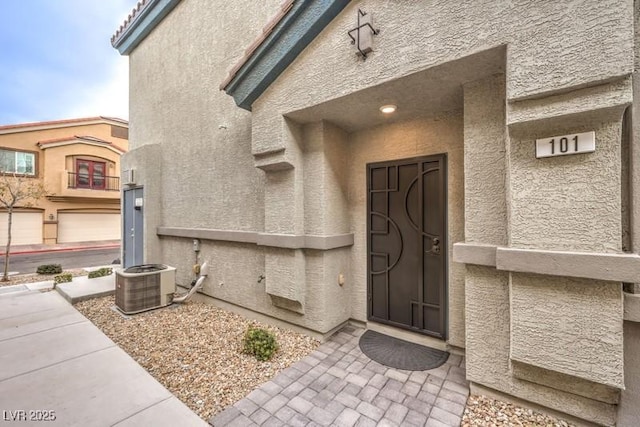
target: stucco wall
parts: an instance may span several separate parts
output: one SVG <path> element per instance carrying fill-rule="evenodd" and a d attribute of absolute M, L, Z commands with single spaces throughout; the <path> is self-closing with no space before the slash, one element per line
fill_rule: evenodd
<path fill-rule="evenodd" d="M 68 126 L 60 128 L 52 128 L 14 133 L 0 134 L 0 147 L 13 148 L 37 153 L 37 177 L 43 180 L 49 191 L 59 195 L 62 189 L 62 174 L 65 169 L 71 171 L 66 164 L 66 156 L 75 155 L 97 156 L 115 163 L 114 168 L 106 171 L 107 175 L 119 176 L 119 164 L 120 154 L 106 148 L 84 144 L 73 144 L 61 147 L 54 147 L 43 150 L 38 146 L 38 142 L 67 138 L 73 141 L 74 135 L 95 137 L 110 142 L 117 147 L 123 150 L 127 150 L 129 140 L 111 137 L 111 124 L 93 124 L 78 126 Z M 64 189 L 66 189 L 66 175 L 65 181 Z"/>
<path fill-rule="evenodd" d="M 527 125 L 506 128 L 507 114 L 500 77 L 493 77 L 465 86 L 465 240 L 488 245 L 588 251 L 617 251 L 620 247 L 619 130 L 619 122 L 610 122 L 617 114 L 608 112 L 563 120 L 562 113 L 548 116 L 553 107 L 553 97 L 545 109 L 543 100 L 534 101 L 536 113 L 524 120 Z M 615 418 L 616 388 L 622 386 L 622 303 L 619 283 L 501 272 L 491 268 L 466 265 L 467 377 L 471 381 L 595 422 L 611 424 Z M 595 130 L 598 144 L 596 153 L 548 159 L 535 159 L 534 138 L 587 130 Z M 568 110 L 584 108 L 585 99 L 574 93 L 565 106 Z M 583 230 L 583 220 L 590 230 Z M 592 107 L 599 105 L 592 99 Z"/>
<path fill-rule="evenodd" d="M 280 7 L 280 0 L 227 2 L 218 2 L 214 8 L 207 0 L 188 0 L 180 3 L 130 55 L 130 140 L 133 153 L 147 145 L 157 145 L 157 155 L 151 163 L 145 161 L 143 152 L 123 163 L 123 169 L 134 168 L 141 174 L 137 184 L 145 186 L 145 262 L 160 261 L 181 267 L 178 271 L 178 282 L 188 283 L 191 277 L 192 251 L 184 254 L 184 247 L 191 245 L 191 239 L 158 239 L 155 232 L 158 226 L 168 226 L 255 231 L 263 230 L 264 173 L 254 168 L 250 151 L 251 131 L 251 114 L 235 107 L 232 99 L 219 90 L 218 86 L 226 76 L 231 64 L 238 61 L 260 30 Z M 253 245 L 241 259 L 224 251 L 225 243 L 205 243 L 202 253 L 213 261 L 211 271 L 216 283 L 219 275 L 231 287 L 235 281 L 242 281 L 250 271 L 253 283 L 264 271 L 262 251 Z M 227 291 L 221 290 L 223 297 Z"/>
<path fill-rule="evenodd" d="M 207 0 L 191 0 L 180 3 L 130 55 L 131 80 L 130 85 L 130 138 L 133 149 L 146 144 L 161 144 L 161 159 L 157 167 L 162 168 L 163 208 L 161 221 L 165 225 L 260 231 L 263 226 L 263 174 L 253 167 L 253 159 L 250 154 L 250 114 L 235 107 L 233 100 L 217 88 L 231 67 L 243 54 L 244 50 L 278 9 L 280 0 L 270 0 L 257 3 L 252 1 L 218 2 L 214 8 Z"/>
<path fill-rule="evenodd" d="M 520 248 L 545 248 L 551 250 L 574 250 L 586 252 L 621 252 L 621 159 L 620 152 L 621 130 L 621 116 L 617 122 L 600 124 L 592 122 L 576 128 L 569 123 L 559 129 L 542 126 L 528 138 L 512 137 L 510 162 L 511 202 L 511 222 L 510 233 L 511 245 Z M 532 152 L 535 137 L 542 138 L 569 132 L 574 133 L 596 130 L 596 153 L 540 159 L 536 159 Z"/>
<path fill-rule="evenodd" d="M 464 224 L 463 130 L 461 113 L 457 112 L 434 118 L 417 119 L 373 128 L 353 133 L 349 137 L 349 198 L 352 231 L 354 235 L 354 245 L 351 252 L 352 296 L 352 318 L 366 322 L 367 310 L 367 292 L 366 201 L 367 197 L 366 182 L 366 164 L 378 161 L 407 158 L 442 153 L 447 153 L 448 181 L 448 232 L 449 278 L 448 282 L 449 302 L 449 343 L 464 348 L 464 267 L 451 261 L 451 251 L 453 242 L 464 240 Z"/>
<path fill-rule="evenodd" d="M 534 125 L 525 131 L 517 130 L 510 135 L 510 223 L 509 234 L 511 247 L 553 250 L 573 250 L 581 252 L 620 252 L 622 231 L 621 220 L 621 158 L 620 151 L 622 112 L 621 108 L 618 114 L 601 113 L 586 123 L 574 119 Z M 607 385 L 623 388 L 622 296 L 620 283 L 533 276 L 513 273 L 511 279 L 511 356 L 514 360 Z M 578 133 L 584 131 L 596 131 L 596 152 L 537 160 L 533 154 L 534 139 L 566 133 Z"/>
<path fill-rule="evenodd" d="M 354 246 L 322 252 L 301 249 L 206 241 L 200 255 L 214 266 L 204 290 L 212 296 L 324 332 L 347 317 L 366 320 L 365 166 L 368 162 L 447 152 L 449 171 L 449 245 L 459 241 L 535 249 L 616 252 L 621 250 L 620 107 L 630 100 L 625 76 L 633 71 L 633 1 L 627 1 L 527 2 L 443 2 L 429 0 L 406 2 L 355 1 L 345 8 L 254 103 L 251 115 L 234 107 L 233 101 L 215 90 L 260 27 L 276 11 L 279 1 L 220 3 L 217 8 L 202 0 L 182 1 L 131 55 L 131 138 L 133 146 L 160 145 L 158 225 L 252 231 L 290 235 L 353 232 Z M 471 381 L 596 422 L 610 425 L 615 417 L 614 394 L 603 386 L 621 387 L 622 321 L 619 284 L 580 280 L 581 288 L 567 278 L 550 279 L 449 262 L 449 343 L 467 348 L 467 375 Z M 503 75 L 468 84 L 464 87 L 464 114 L 441 114 L 375 127 L 366 126 L 349 135 L 316 117 L 309 123 L 297 123 L 284 116 L 482 51 L 506 45 Z M 596 131 L 596 153 L 543 160 L 535 159 L 532 143 L 537 138 L 586 130 Z M 370 13 L 382 33 L 374 38 L 374 51 L 364 62 L 357 57 L 346 33 L 354 27 L 358 7 Z M 190 239 L 161 238 L 158 251 L 166 263 L 180 264 L 180 281 L 188 282 Z M 567 352 L 556 352 L 539 337 L 573 345 L 576 364 Z M 554 314 L 543 319 L 527 309 L 531 304 Z M 573 390 L 562 385 L 567 377 L 581 377 Z M 346 285 L 337 286 L 336 275 L 348 269 Z M 527 374 L 527 369 L 544 369 L 544 380 Z M 599 375 L 588 375 L 604 363 L 611 365 Z M 515 370 L 511 358 L 527 366 Z M 554 301 L 560 301 L 562 310 L 554 310 Z M 460 77 L 454 72 L 442 80 Z M 533 334 L 529 324 L 540 326 Z M 256 280 L 266 272 L 266 282 Z"/>
<path fill-rule="evenodd" d="M 500 45 L 508 45 L 507 72 L 507 99 L 527 98 L 540 93 L 551 93 L 631 73 L 633 65 L 633 2 L 609 0 L 600 2 L 580 1 L 564 4 L 549 2 L 507 2 L 503 5 L 487 0 L 468 3 L 428 0 L 405 2 L 382 2 L 369 0 L 351 2 L 282 74 L 253 105 L 253 144 L 255 152 L 265 152 L 282 147 L 281 129 L 272 125 L 284 113 L 304 108 L 439 64 Z M 356 26 L 356 14 L 358 7 L 372 14 L 375 26 L 381 28 L 381 34 L 374 38 L 374 50 L 364 63 L 358 58 L 346 32 Z M 335 71 L 340 70 L 338 79 Z"/>
<path fill-rule="evenodd" d="M 162 181 L 162 168 L 157 166 L 161 163 L 161 149 L 159 144 L 146 144 L 133 149 L 121 157 L 121 164 L 122 170 L 134 169 L 136 186 L 143 186 L 143 234 L 144 238 L 143 251 L 143 263 L 165 263 L 173 266 L 173 263 L 163 259 L 162 254 L 163 245 L 161 245 L 158 237 L 155 232 L 157 227 L 161 225 L 161 216 L 163 196 Z M 188 273 L 189 269 L 181 271 Z M 184 275 L 181 280 L 187 280 Z M 127 186 L 123 190 L 131 187 Z"/>
<path fill-rule="evenodd" d="M 100 146 L 77 143 L 43 149 L 38 146 L 38 142 L 62 139 L 73 140 L 75 135 L 95 137 L 110 142 L 115 146 L 123 150 L 128 149 L 128 140 L 111 136 L 113 123 L 97 123 L 72 125 L 54 122 L 44 122 L 43 125 L 36 125 L 31 128 L 16 128 L 14 132 L 7 130 L 0 133 L 0 147 L 36 152 L 37 176 L 33 178 L 41 181 L 50 196 L 60 197 L 54 201 L 43 197 L 33 205 L 37 208 L 43 210 L 43 244 L 53 244 L 57 243 L 57 217 L 59 212 L 67 210 L 84 211 L 101 211 L 108 212 L 119 211 L 119 191 L 76 189 L 68 188 L 68 179 L 67 172 L 75 171 L 74 157 L 106 162 L 105 176 L 120 176 L 120 167 L 121 151 L 108 149 Z M 93 122 L 99 121 L 102 119 L 86 119 Z M 53 220 L 48 219 L 53 215 Z"/>
<path fill-rule="evenodd" d="M 640 407 L 638 404 L 638 397 L 640 394 L 640 323 L 632 322 L 625 322 L 624 327 L 625 349 L 625 382 L 626 388 L 622 393 L 620 403 L 618 418 L 618 425 L 623 426 L 631 426 L 636 424 L 640 418 Z"/>
<path fill-rule="evenodd" d="M 71 193 L 67 188 L 69 179 L 66 172 L 76 172 L 75 158 L 88 159 L 105 163 L 105 176 L 116 177 L 120 177 L 120 163 L 121 153 L 102 147 L 85 144 L 73 144 L 64 146 L 47 148 L 43 150 L 45 167 L 46 173 L 45 172 L 44 182 L 50 192 L 57 195 L 68 196 L 73 194 L 77 197 L 114 198 L 119 198 L 118 191 L 96 191 L 75 189 Z M 119 190 L 116 186 L 115 190 Z"/>

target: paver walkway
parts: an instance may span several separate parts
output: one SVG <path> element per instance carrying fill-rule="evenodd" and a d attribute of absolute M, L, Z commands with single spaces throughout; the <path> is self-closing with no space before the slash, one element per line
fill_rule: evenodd
<path fill-rule="evenodd" d="M 426 371 L 405 371 L 387 367 L 371 360 L 361 352 L 358 342 L 364 330 L 347 326 L 312 353 L 251 393 L 245 398 L 216 415 L 209 422 L 216 427 L 227 426 L 382 426 L 459 426 L 469 392 L 469 388 L 465 376 L 464 358 L 452 354 L 446 363 L 438 368 Z"/>

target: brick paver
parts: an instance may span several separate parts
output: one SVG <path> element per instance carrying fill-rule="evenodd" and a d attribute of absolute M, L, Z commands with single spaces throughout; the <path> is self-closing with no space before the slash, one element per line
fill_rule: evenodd
<path fill-rule="evenodd" d="M 405 426 L 459 426 L 469 392 L 469 388 L 465 376 L 465 361 L 463 357 L 452 354 L 444 365 L 429 371 L 405 371 L 387 367 L 369 359 L 360 350 L 358 342 L 364 330 L 346 326 L 315 351 L 251 393 L 245 398 L 212 417 L 209 423 L 216 427 L 241 425 L 262 427 L 279 425 L 294 426 Z"/>

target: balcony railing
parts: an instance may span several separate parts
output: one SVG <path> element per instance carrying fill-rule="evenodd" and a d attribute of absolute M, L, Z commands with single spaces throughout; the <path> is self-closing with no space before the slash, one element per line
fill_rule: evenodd
<path fill-rule="evenodd" d="M 110 176 L 79 174 L 72 172 L 68 172 L 68 184 L 67 188 L 78 189 L 84 189 L 108 191 L 120 191 L 120 178 L 115 176 Z"/>

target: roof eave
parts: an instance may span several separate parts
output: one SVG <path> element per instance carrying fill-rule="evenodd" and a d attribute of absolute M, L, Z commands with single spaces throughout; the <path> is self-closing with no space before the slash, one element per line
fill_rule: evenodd
<path fill-rule="evenodd" d="M 250 111 L 253 103 L 297 57 L 334 18 L 349 4 L 350 0 L 296 0 L 286 14 L 263 41 L 240 66 L 236 66 L 237 70 L 234 75 L 223 82 L 221 89 L 234 98 L 237 105 L 241 108 Z"/>
<path fill-rule="evenodd" d="M 0 126 L 0 135 L 15 133 L 36 131 L 59 128 L 84 126 L 86 125 L 103 124 L 107 124 L 125 127 L 128 127 L 128 121 L 122 119 L 100 116 L 95 117 L 49 121 L 22 123 L 23 124 L 6 125 Z"/>
<path fill-rule="evenodd" d="M 94 146 L 104 148 L 119 154 L 123 154 L 128 151 L 123 148 L 118 146 L 109 141 L 101 140 L 98 138 L 90 138 L 79 136 L 73 136 L 71 137 L 62 138 L 55 140 L 41 141 L 37 143 L 38 147 L 43 150 L 70 145 L 81 144 Z"/>
<path fill-rule="evenodd" d="M 111 42 L 113 47 L 117 49 L 121 55 L 129 55 L 146 37 L 180 2 L 180 0 L 150 0 L 145 5 L 130 21 L 126 23 L 124 28 L 116 33 Z"/>

